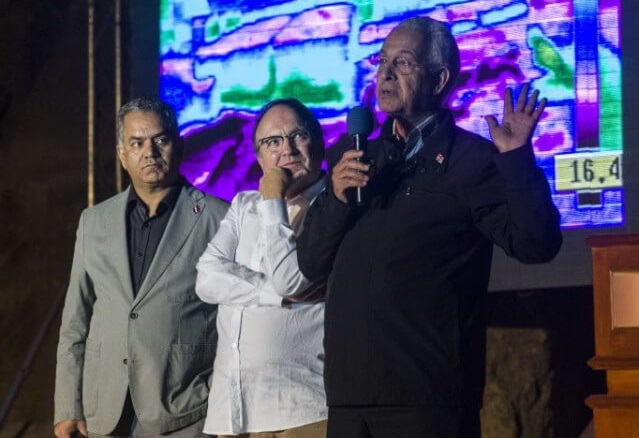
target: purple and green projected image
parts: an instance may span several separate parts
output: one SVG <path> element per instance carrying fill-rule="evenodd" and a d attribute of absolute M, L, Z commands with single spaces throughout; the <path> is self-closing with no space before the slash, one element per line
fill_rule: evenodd
<path fill-rule="evenodd" d="M 376 108 L 374 89 L 375 72 L 369 58 L 378 53 L 385 37 L 402 19 L 421 14 L 449 23 L 458 43 L 462 58 L 460 78 L 448 102 L 460 126 L 489 138 L 484 116 L 502 113 L 502 100 L 506 87 L 519 87 L 528 82 L 550 101 L 532 139 L 538 163 L 547 176 L 565 228 L 616 226 L 624 224 L 623 153 L 620 24 L 620 0 L 392 0 L 311 1 L 307 0 L 228 0 L 219 2 L 202 0 L 161 0 L 160 65 L 161 97 L 174 106 L 187 146 L 181 171 L 196 187 L 229 201 L 239 190 L 255 189 L 260 175 L 251 139 L 254 117 L 264 103 L 276 98 L 296 97 L 312 109 L 321 122 L 328 146 L 346 131 L 346 113 L 357 104 Z M 378 122 L 385 116 L 376 109 Z"/>

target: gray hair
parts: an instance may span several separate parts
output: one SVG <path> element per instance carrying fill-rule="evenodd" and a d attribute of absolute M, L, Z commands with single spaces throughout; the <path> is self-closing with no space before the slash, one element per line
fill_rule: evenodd
<path fill-rule="evenodd" d="M 459 49 L 455 40 L 447 24 L 428 17 L 419 16 L 409 18 L 401 22 L 395 29 L 406 28 L 416 31 L 422 36 L 425 46 L 425 60 L 429 71 L 431 75 L 436 76 L 444 68 L 448 70 L 450 75 L 449 80 L 441 94 L 443 100 L 453 88 L 460 70 L 460 60 Z"/>
<path fill-rule="evenodd" d="M 142 97 L 131 100 L 120 108 L 117 115 L 117 141 L 120 146 L 124 140 L 124 119 L 129 113 L 136 112 L 151 112 L 156 114 L 160 117 L 164 131 L 172 140 L 176 140 L 179 136 L 179 130 L 176 116 L 172 107 L 165 102 L 156 98 L 146 97 Z"/>

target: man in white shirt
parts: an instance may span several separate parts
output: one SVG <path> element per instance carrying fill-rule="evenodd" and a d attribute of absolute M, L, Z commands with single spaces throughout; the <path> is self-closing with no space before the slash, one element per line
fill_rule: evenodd
<path fill-rule="evenodd" d="M 271 102 L 264 107 L 256 120 L 253 136 L 258 162 L 263 172 L 258 191 L 245 191 L 237 194 L 215 237 L 211 240 L 197 265 L 196 293 L 204 302 L 219 304 L 217 323 L 219 337 L 204 432 L 220 437 L 231 436 L 270 438 L 325 438 L 327 412 L 323 382 L 324 352 L 323 348 L 324 286 L 310 283 L 298 269 L 296 243 L 308 206 L 326 185 L 321 166 L 324 155 L 324 143 L 319 123 L 311 111 L 296 99 L 279 99 Z"/>

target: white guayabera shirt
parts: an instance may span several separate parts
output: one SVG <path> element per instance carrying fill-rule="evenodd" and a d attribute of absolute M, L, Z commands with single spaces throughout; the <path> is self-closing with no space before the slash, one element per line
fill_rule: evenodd
<path fill-rule="evenodd" d="M 238 193 L 220 227 L 197 264 L 196 292 L 203 301 L 218 304 L 217 328 L 219 337 L 204 432 L 210 434 L 234 434 L 281 430 L 313 423 L 328 418 L 323 381 L 324 350 L 323 344 L 324 303 L 283 304 L 285 299 L 310 290 L 313 286 L 298 269 L 295 236 L 300 234 L 304 217 L 312 200 L 326 187 L 323 177 L 293 200 L 264 200 L 258 191 L 247 191 Z"/>

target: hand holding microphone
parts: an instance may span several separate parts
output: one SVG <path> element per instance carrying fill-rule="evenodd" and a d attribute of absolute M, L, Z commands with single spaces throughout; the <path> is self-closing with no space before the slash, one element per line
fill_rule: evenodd
<path fill-rule="evenodd" d="M 332 183 L 334 195 L 343 203 L 348 203 L 345 191 L 350 188 L 356 188 L 356 202 L 359 206 L 364 202 L 362 189 L 366 186 L 369 178 L 367 174 L 370 166 L 360 161 L 364 157 L 367 139 L 374 127 L 374 120 L 371 112 L 367 107 L 359 106 L 350 110 L 347 117 L 347 129 L 348 133 L 352 138 L 353 149 L 346 151 L 332 171 Z"/>

